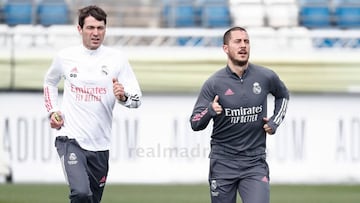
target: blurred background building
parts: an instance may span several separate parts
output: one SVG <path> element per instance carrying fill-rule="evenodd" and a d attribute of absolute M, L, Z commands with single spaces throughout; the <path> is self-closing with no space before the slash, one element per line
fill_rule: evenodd
<path fill-rule="evenodd" d="M 0 89 L 16 89 L 15 72 L 15 61 L 19 58 L 33 57 L 51 58 L 57 50 L 64 46 L 79 43 L 79 37 L 75 28 L 78 9 L 89 4 L 96 4 L 104 8 L 108 14 L 108 29 L 105 44 L 126 50 L 131 61 L 146 60 L 215 60 L 223 60 L 224 56 L 221 50 L 222 36 L 225 30 L 231 26 L 242 26 L 247 28 L 250 34 L 252 50 L 251 59 L 261 62 L 265 61 L 264 65 L 275 62 L 275 67 L 288 66 L 295 63 L 307 63 L 316 62 L 314 69 L 309 69 L 321 76 L 321 70 L 316 67 L 320 67 L 322 63 L 335 63 L 342 66 L 344 72 L 329 71 L 341 84 L 346 83 L 346 88 L 317 86 L 313 89 L 302 86 L 289 84 L 293 91 L 318 91 L 332 90 L 336 92 L 352 89 L 358 91 L 360 83 L 360 79 L 354 78 L 360 68 L 354 68 L 359 59 L 358 54 L 360 46 L 360 1 L 356 0 L 171 0 L 30 0 L 2 0 L 0 6 L 0 44 L 4 47 L 0 51 L 0 55 L 10 64 L 2 75 L 10 75 L 0 85 Z M 288 83 L 292 83 L 307 74 L 300 68 L 291 70 L 284 68 L 278 70 Z M 29 82 L 27 89 L 37 89 Z M 296 70 L 299 77 L 294 78 L 293 73 Z M 322 77 L 318 77 L 316 81 L 322 81 Z M 33 83 L 40 80 L 36 78 Z M 335 77 L 343 74 L 346 76 Z"/>
<path fill-rule="evenodd" d="M 356 0 L 172 0 L 120 0 L 122 1 L 111 0 L 3 0 L 1 6 L 1 22 L 10 26 L 21 24 L 28 24 L 48 26 L 58 24 L 66 24 L 73 23 L 78 8 L 91 4 L 96 4 L 104 8 L 109 14 L 109 25 L 123 27 L 205 27 L 209 28 L 218 27 L 228 27 L 231 25 L 235 25 L 278 28 L 283 27 L 294 27 L 303 26 L 309 28 L 322 28 L 331 27 L 345 29 L 360 27 L 359 11 L 360 7 L 360 2 Z"/>
<path fill-rule="evenodd" d="M 73 25 L 76 21 L 77 11 L 80 7 L 91 4 L 96 4 L 104 8 L 109 13 L 108 26 L 113 27 L 136 28 L 226 28 L 233 25 L 237 25 L 249 28 L 262 28 L 256 31 L 263 33 L 264 36 L 272 37 L 279 30 L 277 34 L 292 33 L 298 35 L 311 37 L 314 41 L 312 45 L 318 47 L 340 47 L 359 48 L 359 36 L 334 32 L 335 38 L 329 37 L 329 33 L 314 32 L 320 29 L 330 29 L 338 31 L 346 31 L 360 28 L 360 2 L 356 0 L 171 0 L 97 0 L 2 0 L 0 7 L 0 13 L 1 33 L 19 25 L 28 25 L 48 27 L 55 25 Z M 184 38 L 177 40 L 178 45 L 183 45 L 189 42 L 193 45 L 202 45 L 202 37 L 192 41 Z M 219 42 L 211 42 L 218 46 Z"/>

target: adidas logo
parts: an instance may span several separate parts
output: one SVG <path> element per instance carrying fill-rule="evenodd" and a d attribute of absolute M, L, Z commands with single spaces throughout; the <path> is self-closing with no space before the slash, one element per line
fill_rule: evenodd
<path fill-rule="evenodd" d="M 104 176 L 100 179 L 99 184 L 100 182 L 99 187 L 104 187 L 106 182 L 106 176 Z"/>
<path fill-rule="evenodd" d="M 269 182 L 268 178 L 265 176 L 264 176 L 261 181 L 267 183 Z"/>
<path fill-rule="evenodd" d="M 230 88 L 226 90 L 224 94 L 224 95 L 229 96 L 230 95 L 234 95 L 234 93 Z"/>
<path fill-rule="evenodd" d="M 106 176 L 103 176 L 100 180 L 99 182 L 102 183 L 106 182 Z"/>
<path fill-rule="evenodd" d="M 77 73 L 78 73 L 77 67 L 73 67 L 75 68 L 71 69 L 70 73 L 70 77 L 76 78 L 77 77 Z"/>
<path fill-rule="evenodd" d="M 74 67 L 73 70 L 72 68 L 70 72 L 73 73 L 78 73 L 77 67 Z"/>

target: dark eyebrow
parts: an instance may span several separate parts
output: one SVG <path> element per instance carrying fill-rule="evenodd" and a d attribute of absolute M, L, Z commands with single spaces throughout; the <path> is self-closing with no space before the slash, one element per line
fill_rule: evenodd
<path fill-rule="evenodd" d="M 106 27 L 102 25 L 98 26 L 89 25 L 85 27 L 90 28 L 104 28 Z"/>
<path fill-rule="evenodd" d="M 242 41 L 249 42 L 250 40 L 246 38 L 247 39 L 243 39 L 239 38 L 241 39 L 234 39 L 234 41 Z"/>

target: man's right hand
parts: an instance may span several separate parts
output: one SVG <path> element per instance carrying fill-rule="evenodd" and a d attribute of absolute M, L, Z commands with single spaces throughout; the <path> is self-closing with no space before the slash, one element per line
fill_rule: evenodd
<path fill-rule="evenodd" d="M 50 117 L 50 124 L 51 128 L 58 129 L 60 129 L 64 123 L 64 121 L 62 117 L 62 115 L 60 111 L 56 112 L 53 112 Z"/>
<path fill-rule="evenodd" d="M 212 103 L 212 107 L 214 111 L 215 111 L 217 115 L 221 114 L 223 110 L 221 105 L 220 105 L 218 101 L 219 101 L 219 97 L 220 96 L 216 95 Z"/>

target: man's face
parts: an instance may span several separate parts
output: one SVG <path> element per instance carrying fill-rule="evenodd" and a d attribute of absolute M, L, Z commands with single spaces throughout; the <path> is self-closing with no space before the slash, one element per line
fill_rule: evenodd
<path fill-rule="evenodd" d="M 227 45 L 223 45 L 223 49 L 235 66 L 236 65 L 243 66 L 247 64 L 248 63 L 250 48 L 250 44 L 249 37 L 246 31 L 236 30 L 231 32 L 231 36 L 229 41 Z"/>
<path fill-rule="evenodd" d="M 95 17 L 89 16 L 85 18 L 83 28 L 79 27 L 78 25 L 78 30 L 82 37 L 83 45 L 87 48 L 91 50 L 94 50 L 98 48 L 102 43 L 103 42 L 106 30 L 106 26 L 104 22 L 105 21 L 99 21 L 94 18 Z"/>

